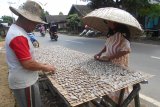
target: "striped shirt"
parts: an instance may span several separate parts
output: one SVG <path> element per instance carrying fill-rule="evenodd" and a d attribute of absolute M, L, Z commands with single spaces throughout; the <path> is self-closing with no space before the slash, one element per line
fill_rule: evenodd
<path fill-rule="evenodd" d="M 108 57 L 112 56 L 119 52 L 120 51 L 129 51 L 131 50 L 130 46 L 130 42 L 124 37 L 125 35 L 125 33 L 122 33 L 118 32 L 113 35 L 107 38 L 105 45 L 106 47 L 106 51 L 105 55 Z M 128 59 L 129 55 L 127 55 L 129 54 L 125 55 L 121 57 L 113 59 L 110 61 L 112 62 L 119 65 L 126 67 L 128 67 Z"/>

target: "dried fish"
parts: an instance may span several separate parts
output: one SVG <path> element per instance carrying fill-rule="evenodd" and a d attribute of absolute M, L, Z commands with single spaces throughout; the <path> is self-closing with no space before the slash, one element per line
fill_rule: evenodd
<path fill-rule="evenodd" d="M 142 72 L 132 71 L 134 70 L 125 69 L 110 62 L 103 62 L 95 61 L 91 55 L 89 55 L 76 51 L 65 48 L 61 46 L 50 46 L 46 47 L 39 47 L 41 48 L 35 50 L 36 54 L 36 60 L 40 62 L 52 64 L 56 67 L 56 71 L 55 73 L 50 75 L 54 80 L 59 85 L 55 86 L 61 93 L 72 106 L 77 106 L 75 105 L 80 104 L 96 98 L 96 97 L 100 97 L 122 88 L 129 86 L 142 81 L 151 77 L 151 75 Z M 54 82 L 53 85 L 55 85 Z"/>

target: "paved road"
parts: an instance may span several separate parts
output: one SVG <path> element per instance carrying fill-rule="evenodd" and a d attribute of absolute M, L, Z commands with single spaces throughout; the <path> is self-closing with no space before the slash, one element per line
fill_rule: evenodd
<path fill-rule="evenodd" d="M 149 79 L 149 84 L 148 84 L 141 85 L 142 90 L 141 88 L 140 95 L 141 97 L 148 106 L 146 107 L 160 107 L 160 84 L 159 86 L 160 78 L 160 46 L 158 45 L 153 45 L 149 44 L 139 43 L 132 42 L 131 44 L 132 52 L 130 58 L 130 68 L 137 70 L 138 70 L 149 73 L 155 75 L 153 78 Z M 87 38 L 71 36 L 68 36 L 60 34 L 57 42 L 55 41 L 51 41 L 48 34 L 44 37 L 39 36 L 39 33 L 34 33 L 38 36 L 35 37 L 39 40 L 40 44 L 41 45 L 45 46 L 50 45 L 60 45 L 74 50 L 83 52 L 89 54 L 93 55 L 100 51 L 103 46 L 104 46 L 105 40 L 93 38 Z"/>

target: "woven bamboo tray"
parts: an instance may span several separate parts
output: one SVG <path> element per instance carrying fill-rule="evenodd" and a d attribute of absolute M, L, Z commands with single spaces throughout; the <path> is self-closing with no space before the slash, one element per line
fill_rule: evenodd
<path fill-rule="evenodd" d="M 142 72 L 132 70 L 120 67 L 109 62 L 104 62 L 94 61 L 93 56 L 79 52 L 65 48 L 61 46 L 51 46 L 49 47 L 42 47 L 38 49 L 36 49 L 36 59 L 40 62 L 53 64 L 56 68 L 56 72 L 54 74 L 48 75 L 49 80 L 50 80 L 53 85 L 60 93 L 67 100 L 71 106 L 76 106 L 94 99 L 111 93 L 112 92 L 122 89 L 126 87 L 131 86 L 144 80 L 148 79 L 153 76 L 149 74 Z"/>

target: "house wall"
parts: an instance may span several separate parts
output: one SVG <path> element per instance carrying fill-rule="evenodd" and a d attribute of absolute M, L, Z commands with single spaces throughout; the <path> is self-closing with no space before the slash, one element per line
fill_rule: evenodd
<path fill-rule="evenodd" d="M 160 17 L 152 17 L 146 16 L 145 19 L 145 29 L 156 29 L 154 30 L 158 29 L 156 30 L 160 29 L 160 25 L 159 27 L 160 23 Z"/>
<path fill-rule="evenodd" d="M 159 37 L 160 35 L 160 17 L 152 17 L 146 16 L 145 19 L 145 28 L 144 29 L 147 34 L 151 33 L 151 36 L 154 37 Z"/>
<path fill-rule="evenodd" d="M 66 24 L 67 23 L 58 23 L 58 29 L 63 29 L 67 27 Z"/>

